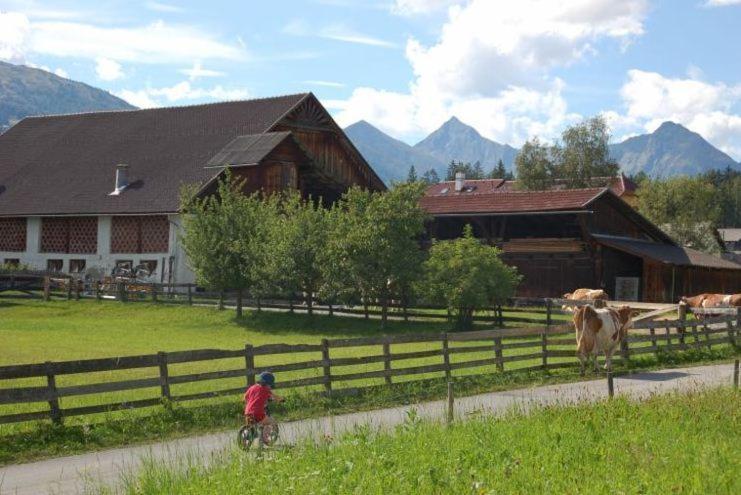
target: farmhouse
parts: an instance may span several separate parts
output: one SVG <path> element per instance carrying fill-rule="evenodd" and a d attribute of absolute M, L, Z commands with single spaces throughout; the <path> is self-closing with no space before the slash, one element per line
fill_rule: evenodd
<path fill-rule="evenodd" d="M 676 302 L 681 295 L 708 292 L 728 293 L 741 291 L 741 265 L 736 263 L 680 246 L 618 196 L 620 189 L 614 186 L 579 189 L 557 189 L 542 191 L 519 191 L 512 187 L 511 182 L 499 179 L 485 180 L 466 180 L 460 175 L 457 180 L 433 185 L 427 189 L 421 205 L 434 217 L 428 229 L 430 238 L 449 239 L 461 236 L 465 225 L 471 223 L 475 236 L 501 248 L 506 262 L 516 266 L 524 278 L 518 295 L 529 297 L 555 297 L 580 287 L 603 288 L 612 299 L 663 302 Z"/>
<path fill-rule="evenodd" d="M 151 281 L 177 283 L 194 281 L 178 239 L 180 190 L 183 184 L 197 184 L 203 194 L 209 192 L 228 165 L 235 176 L 246 179 L 246 193 L 261 189 L 268 192 L 291 188 L 331 204 L 352 184 L 382 191 L 386 187 L 319 102 L 311 93 L 261 99 L 181 107 L 26 118 L 0 136 L 0 262 L 27 264 L 36 269 L 85 274 L 97 278 L 107 275 L 117 266 L 147 265 Z"/>

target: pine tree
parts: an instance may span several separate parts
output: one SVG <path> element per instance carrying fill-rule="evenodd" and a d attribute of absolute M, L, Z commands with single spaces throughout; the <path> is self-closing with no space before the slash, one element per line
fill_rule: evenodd
<path fill-rule="evenodd" d="M 411 165 L 409 169 L 409 170 L 406 182 L 410 183 L 419 181 L 418 180 L 418 178 L 415 167 L 414 165 Z"/>
<path fill-rule="evenodd" d="M 489 175 L 489 179 L 506 179 L 508 174 L 506 170 L 503 162 L 500 157 L 496 166 L 492 170 Z"/>
<path fill-rule="evenodd" d="M 471 179 L 483 179 L 485 175 L 481 164 L 480 161 L 476 161 L 472 169 L 471 174 Z"/>
<path fill-rule="evenodd" d="M 451 160 L 451 161 L 447 168 L 445 180 L 450 181 L 455 180 L 455 175 L 458 170 L 458 166 L 455 160 Z"/>

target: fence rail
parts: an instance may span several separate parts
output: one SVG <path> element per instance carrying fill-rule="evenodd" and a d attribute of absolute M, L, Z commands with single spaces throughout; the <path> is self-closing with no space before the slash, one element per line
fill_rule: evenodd
<path fill-rule="evenodd" d="M 318 344 L 268 344 L 232 350 L 208 349 L 168 352 L 145 355 L 0 366 L 0 381 L 31 378 L 46 378 L 46 385 L 0 388 L 0 405 L 47 403 L 48 410 L 0 415 L 0 424 L 47 419 L 60 424 L 63 418 L 111 411 L 155 406 L 165 401 L 182 402 L 242 393 L 244 386 L 177 395 L 172 392 L 171 385 L 244 377 L 246 386 L 254 383 L 256 374 L 265 368 L 277 372 L 312 370 L 316 375 L 280 382 L 281 388 L 301 388 L 321 385 L 326 393 L 332 393 L 334 385 L 381 377 L 387 385 L 398 377 L 441 373 L 449 379 L 453 371 L 495 365 L 497 372 L 506 372 L 506 364 L 540 359 L 540 364 L 508 371 L 555 369 L 574 366 L 577 361 L 549 362 L 551 358 L 574 358 L 575 339 L 570 335 L 571 325 L 553 325 L 538 328 L 488 330 L 456 333 L 400 335 L 323 340 Z M 709 348 L 721 344 L 736 345 L 736 336 L 741 318 L 736 314 L 701 320 L 644 321 L 636 323 L 635 328 L 649 331 L 644 334 L 633 333 L 626 338 L 615 358 L 627 360 L 634 355 Z M 57 385 L 57 377 L 65 375 L 153 368 L 158 376 L 64 386 Z M 63 403 L 66 398 L 135 390 L 158 388 L 159 397 L 64 408 Z M 226 358 L 244 358 L 244 366 L 175 375 L 171 365 L 216 360 Z M 299 361 L 256 366 L 255 357 L 300 354 Z M 440 344 L 436 347 L 393 353 L 392 344 Z M 375 371 L 349 372 L 342 367 L 383 362 L 383 369 Z M 361 347 L 366 355 L 350 357 L 332 356 L 332 350 Z M 394 365 L 406 360 L 440 357 L 437 363 L 399 367 Z M 480 354 L 469 361 L 454 361 L 450 357 L 463 354 Z M 378 352 L 367 349 L 368 346 L 381 346 Z M 481 352 L 490 354 L 482 359 Z"/>

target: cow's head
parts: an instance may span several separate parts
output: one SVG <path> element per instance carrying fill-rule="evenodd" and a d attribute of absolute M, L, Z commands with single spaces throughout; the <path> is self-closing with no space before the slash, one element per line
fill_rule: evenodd
<path fill-rule="evenodd" d="M 572 295 L 572 293 L 566 293 L 564 294 L 563 294 L 562 298 L 565 299 L 570 299 Z"/>
<path fill-rule="evenodd" d="M 620 329 L 623 336 L 633 326 L 633 322 L 632 318 L 638 314 L 638 313 L 628 306 L 622 306 L 617 309 L 618 320 L 620 321 Z"/>

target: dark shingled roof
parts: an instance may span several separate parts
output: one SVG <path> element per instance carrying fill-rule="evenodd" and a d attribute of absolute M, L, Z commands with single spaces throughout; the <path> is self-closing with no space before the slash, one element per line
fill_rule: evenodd
<path fill-rule="evenodd" d="M 431 186 L 421 201 L 422 207 L 432 215 L 493 213 L 518 213 L 556 211 L 563 211 L 583 209 L 596 198 L 607 192 L 608 188 L 595 188 L 560 190 L 495 192 L 491 190 L 487 192 L 492 186 L 491 181 L 476 181 L 486 184 L 479 191 L 463 192 L 455 192 L 452 185 L 445 194 L 438 185 Z"/>
<path fill-rule="evenodd" d="M 255 134 L 236 137 L 207 162 L 206 166 L 211 167 L 241 166 L 258 164 L 264 158 L 277 146 L 285 139 L 290 136 L 290 132 L 284 131 L 282 132 L 273 132 L 261 134 Z"/>
<path fill-rule="evenodd" d="M 0 216 L 16 215 L 71 214 L 164 213 L 177 211 L 181 183 L 205 183 L 219 171 L 204 168 L 207 162 L 237 137 L 264 133 L 306 98 L 308 93 L 269 98 L 191 106 L 128 111 L 120 111 L 26 118 L 0 136 Z M 114 188 L 115 166 L 119 163 L 128 163 L 130 186 L 120 196 L 108 196 Z"/>
<path fill-rule="evenodd" d="M 741 265 L 728 260 L 688 248 L 635 239 L 594 234 L 593 236 L 600 244 L 643 258 L 648 258 L 666 264 L 682 266 L 697 266 L 711 268 L 741 270 Z"/>

